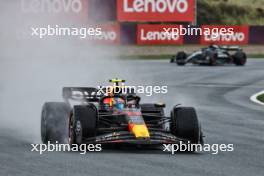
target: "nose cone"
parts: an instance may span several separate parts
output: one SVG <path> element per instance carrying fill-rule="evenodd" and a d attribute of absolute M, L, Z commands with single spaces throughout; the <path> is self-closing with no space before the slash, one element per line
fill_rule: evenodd
<path fill-rule="evenodd" d="M 137 124 L 130 124 L 129 126 L 130 130 L 135 136 L 137 138 L 148 138 L 150 137 L 149 132 L 145 124 L 135 125 Z"/>

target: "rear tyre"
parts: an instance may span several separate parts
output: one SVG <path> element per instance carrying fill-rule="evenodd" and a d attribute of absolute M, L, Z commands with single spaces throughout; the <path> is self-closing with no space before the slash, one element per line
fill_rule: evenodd
<path fill-rule="evenodd" d="M 56 141 L 59 143 L 67 143 L 68 139 L 68 120 L 70 113 L 71 109 L 69 105 L 67 103 L 61 102 L 48 102 L 43 105 L 42 109 L 41 118 L 41 136 L 42 142 L 46 144 L 47 144 L 49 140 L 51 143 L 56 143 Z"/>
<path fill-rule="evenodd" d="M 172 110 L 171 115 L 171 123 L 170 125 L 171 133 L 176 136 L 180 138 L 186 139 L 190 141 L 191 143 L 196 144 L 202 144 L 203 142 L 200 125 L 197 117 L 195 109 L 191 107 L 176 107 Z"/>
<path fill-rule="evenodd" d="M 86 106 L 80 105 L 74 106 L 71 120 L 70 125 L 70 136 L 69 136 L 71 143 L 75 143 L 80 144 L 82 143 L 83 138 L 88 138 L 95 137 L 96 133 L 97 123 L 97 111 L 96 107 L 92 104 L 88 104 L 90 105 L 84 105 Z"/>
<path fill-rule="evenodd" d="M 186 64 L 185 61 L 187 57 L 187 54 L 185 52 L 181 51 L 182 52 L 178 52 L 176 56 L 176 61 L 177 65 L 182 66 L 184 66 Z"/>
<path fill-rule="evenodd" d="M 233 57 L 234 61 L 234 63 L 238 66 L 244 66 L 246 64 L 247 58 L 246 54 L 244 52 L 240 51 L 239 51 L 235 53 Z"/>

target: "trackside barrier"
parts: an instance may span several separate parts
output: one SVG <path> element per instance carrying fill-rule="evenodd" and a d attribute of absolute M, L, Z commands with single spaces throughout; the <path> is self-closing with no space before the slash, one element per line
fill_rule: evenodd
<path fill-rule="evenodd" d="M 190 23 L 194 21 L 195 0 L 122 0 L 81 0 L 88 2 L 88 22 L 100 24 L 114 23 L 120 26 L 120 40 L 115 40 L 115 44 L 148 45 L 171 45 L 194 44 L 201 44 L 206 45 L 210 44 L 229 45 L 264 44 L 264 26 L 230 25 L 226 25 L 226 27 L 234 27 L 235 34 L 231 36 L 220 36 L 214 40 L 209 36 L 192 35 L 190 36 L 186 35 L 176 39 L 166 38 L 161 32 L 162 25 L 177 25 Z M 220 26 L 207 25 L 205 26 L 195 26 L 203 28 L 207 27 L 211 28 L 216 27 L 222 27 Z M 176 19 L 175 14 L 178 14 Z M 188 15 L 186 15 L 188 11 Z"/>

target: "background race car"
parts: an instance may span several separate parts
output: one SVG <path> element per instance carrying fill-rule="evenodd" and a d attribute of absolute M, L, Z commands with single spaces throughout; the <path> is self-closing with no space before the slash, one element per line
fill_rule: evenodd
<path fill-rule="evenodd" d="M 202 65 L 210 65 L 212 66 L 222 64 L 234 64 L 239 66 L 243 66 L 245 65 L 247 60 L 247 56 L 240 47 L 229 47 L 223 46 L 223 47 L 216 45 L 211 45 L 210 47 L 204 48 L 189 55 L 182 51 L 177 53 L 176 56 L 173 56 L 170 61 L 172 63 L 177 63 L 177 65 L 182 66 L 188 63 L 190 63 Z"/>

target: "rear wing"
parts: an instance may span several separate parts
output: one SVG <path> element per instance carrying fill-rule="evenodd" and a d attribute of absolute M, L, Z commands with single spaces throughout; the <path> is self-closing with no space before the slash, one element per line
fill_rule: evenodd
<path fill-rule="evenodd" d="M 64 100 L 68 102 L 70 100 L 84 101 L 91 102 L 97 102 L 104 96 L 106 96 L 107 89 L 106 87 L 98 88 L 99 89 L 92 87 L 64 87 L 62 91 L 62 95 Z M 135 89 L 132 87 L 125 87 L 124 90 L 125 91 L 124 94 L 127 95 L 135 95 Z M 118 95 L 121 93 L 121 95 L 123 90 L 118 87 L 116 87 L 115 91 L 119 92 Z"/>
<path fill-rule="evenodd" d="M 95 101 L 95 102 L 99 101 L 99 100 L 102 95 L 103 94 L 99 92 L 97 88 L 91 87 L 64 87 L 62 93 L 63 98 L 67 101 L 71 99 L 71 100 L 84 101 L 91 101 L 89 102 Z"/>

